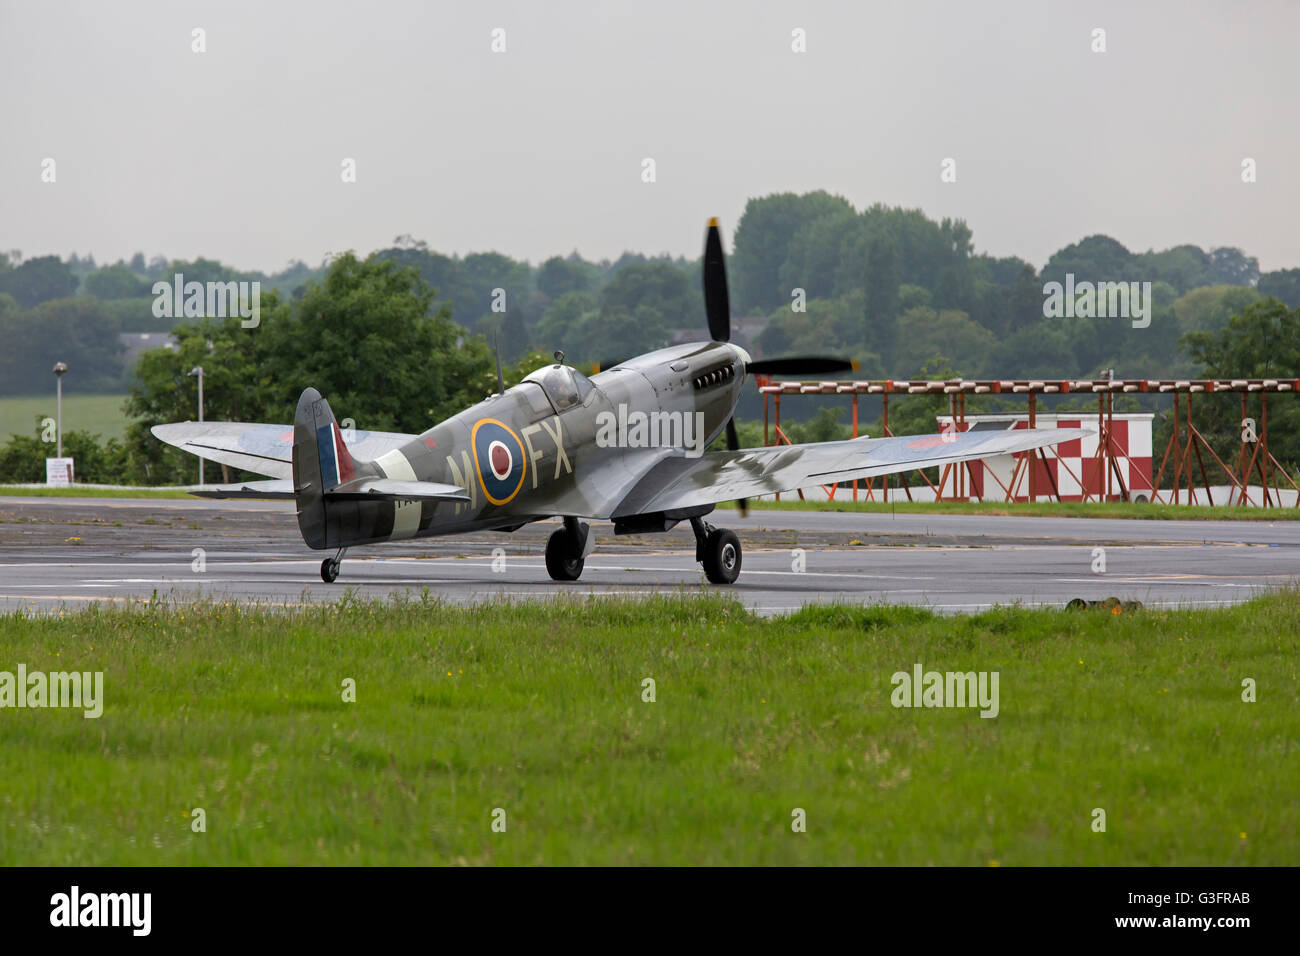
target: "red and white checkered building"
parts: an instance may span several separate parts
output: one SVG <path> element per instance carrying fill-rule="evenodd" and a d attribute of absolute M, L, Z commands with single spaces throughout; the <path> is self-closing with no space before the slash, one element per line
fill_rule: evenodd
<path fill-rule="evenodd" d="M 1118 473 L 1107 468 L 1107 459 L 1098 454 L 1102 421 L 1095 415 L 1076 413 L 1038 413 L 1035 418 L 1037 428 L 1086 428 L 1093 433 L 1043 450 L 1045 461 L 1035 452 L 995 456 L 971 463 L 963 482 L 967 496 L 986 501 L 1028 501 L 1033 496 L 1048 499 L 1058 494 L 1061 501 L 1121 500 L 1126 489 L 1130 499 L 1150 498 L 1153 485 L 1152 413 L 1114 413 L 1111 417 L 1111 455 Z M 969 415 L 959 431 L 1028 428 L 1027 415 Z M 951 476 L 944 486 L 944 497 L 953 497 L 958 475 Z M 952 416 L 938 416 L 939 430 L 952 429 Z"/>

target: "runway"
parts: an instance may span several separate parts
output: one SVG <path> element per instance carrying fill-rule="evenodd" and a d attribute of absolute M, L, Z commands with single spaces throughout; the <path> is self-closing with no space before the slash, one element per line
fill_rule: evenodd
<path fill-rule="evenodd" d="M 1073 598 L 1138 600 L 1149 606 L 1215 606 L 1239 602 L 1268 589 L 1300 582 L 1300 522 L 1183 521 L 754 511 L 746 519 L 731 511 L 716 512 L 709 521 L 736 530 L 744 546 L 743 571 L 736 585 L 720 589 L 706 583 L 693 555 L 694 539 L 686 524 L 665 535 L 614 537 L 609 524 L 593 524 L 598 542 L 578 583 L 558 584 L 548 578 L 541 553 L 554 522 L 538 522 L 513 534 L 493 533 L 376 545 L 348 551 L 338 582 L 328 586 L 318 577 L 322 553 L 310 551 L 300 541 L 292 505 L 280 502 L 0 497 L 0 609 L 38 611 L 156 599 L 183 602 L 207 599 L 273 606 L 335 601 L 346 593 L 365 600 L 424 594 L 458 604 L 497 599 L 546 599 L 561 594 L 588 596 L 728 593 L 763 614 L 787 612 L 808 604 L 891 602 L 926 606 L 943 613 L 976 612 L 997 604 L 1062 605 Z M 1094 572 L 1103 555 L 1105 573 Z"/>

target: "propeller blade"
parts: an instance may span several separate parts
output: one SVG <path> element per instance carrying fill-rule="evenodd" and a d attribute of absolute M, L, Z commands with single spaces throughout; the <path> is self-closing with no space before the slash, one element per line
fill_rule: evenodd
<path fill-rule="evenodd" d="M 709 333 L 713 341 L 726 342 L 730 341 L 731 327 L 729 300 L 722 240 L 717 218 L 712 218 L 708 227 L 703 262 L 703 286 Z"/>
<path fill-rule="evenodd" d="M 726 427 L 726 436 L 728 449 L 733 451 L 738 450 L 739 444 L 737 432 L 733 418 L 729 418 Z M 748 517 L 748 508 L 747 499 L 741 498 L 737 502 L 742 517 Z"/>
<path fill-rule="evenodd" d="M 747 366 L 747 371 L 754 374 L 782 375 L 827 374 L 859 370 L 860 366 L 857 361 L 828 357 L 787 357 L 751 361 Z"/>
<path fill-rule="evenodd" d="M 728 449 L 734 451 L 739 449 L 739 444 L 737 430 L 734 422 L 734 418 L 730 418 L 726 425 L 726 436 Z"/>

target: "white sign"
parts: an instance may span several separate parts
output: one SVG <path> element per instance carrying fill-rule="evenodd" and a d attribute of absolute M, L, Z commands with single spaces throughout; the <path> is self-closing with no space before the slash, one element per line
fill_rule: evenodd
<path fill-rule="evenodd" d="M 68 486 L 73 483 L 74 465 L 74 459 L 70 458 L 46 458 L 46 483 L 50 486 Z"/>

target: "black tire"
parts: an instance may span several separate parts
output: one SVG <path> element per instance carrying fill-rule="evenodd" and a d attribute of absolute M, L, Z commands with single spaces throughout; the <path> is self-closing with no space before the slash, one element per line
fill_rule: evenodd
<path fill-rule="evenodd" d="M 584 558 L 572 556 L 576 550 L 571 536 L 566 529 L 560 528 L 553 532 L 546 543 L 545 562 L 548 573 L 554 581 L 575 581 L 579 579 L 585 564 Z"/>
<path fill-rule="evenodd" d="M 725 529 L 715 529 L 706 537 L 703 565 L 706 576 L 712 584 L 730 584 L 735 582 L 740 573 L 742 561 L 742 549 L 738 538 L 732 531 Z"/>
<path fill-rule="evenodd" d="M 326 583 L 332 583 L 337 579 L 340 568 L 340 562 L 334 559 L 328 558 L 322 561 L 320 572 L 322 580 Z"/>

